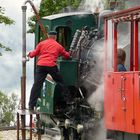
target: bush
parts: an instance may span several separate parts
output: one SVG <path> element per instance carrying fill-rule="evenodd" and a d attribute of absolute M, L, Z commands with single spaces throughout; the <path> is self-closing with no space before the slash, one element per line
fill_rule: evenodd
<path fill-rule="evenodd" d="M 12 96 L 7 96 L 7 95 L 0 91 L 0 126 L 10 126 L 10 122 L 15 122 L 15 116 L 17 105 L 17 94 L 16 96 L 13 92 L 11 95 Z"/>

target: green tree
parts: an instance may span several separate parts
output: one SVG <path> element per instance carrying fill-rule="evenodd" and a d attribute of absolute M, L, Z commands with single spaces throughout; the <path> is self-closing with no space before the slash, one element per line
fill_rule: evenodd
<path fill-rule="evenodd" d="M 11 121 L 15 122 L 13 121 L 15 121 L 15 111 L 17 107 L 17 94 L 16 96 L 13 92 L 11 96 L 8 96 L 4 93 L 0 91 L 0 126 L 9 126 Z"/>
<path fill-rule="evenodd" d="M 40 17 L 46 16 L 58 13 L 65 8 L 69 6 L 73 9 L 77 9 L 77 8 L 82 0 L 42 0 L 40 4 L 39 10 L 40 8 L 39 13 Z M 35 16 L 36 15 L 32 16 L 28 19 L 28 23 L 29 27 L 28 33 L 34 33 L 35 29 L 35 24 L 36 18 Z"/>
<path fill-rule="evenodd" d="M 1 7 L 0 8 L 0 24 L 10 25 L 14 23 L 14 21 L 8 17 L 4 15 L 4 13 L 5 9 Z M 12 50 L 8 47 L 7 47 L 0 43 L 0 49 L 4 49 L 6 51 L 10 51 Z M 0 55 L 1 57 L 2 53 L 0 50 Z"/>

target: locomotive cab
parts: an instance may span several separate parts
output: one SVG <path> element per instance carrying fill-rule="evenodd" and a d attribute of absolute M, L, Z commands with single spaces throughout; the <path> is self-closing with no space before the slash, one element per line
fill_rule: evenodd
<path fill-rule="evenodd" d="M 55 83 L 48 75 L 45 81 L 41 92 L 41 96 L 38 100 L 37 105 L 37 110 L 42 113 L 41 118 L 42 122 L 46 125 L 48 122 L 48 116 L 52 120 L 56 127 L 58 120 L 60 123 L 59 128 L 63 132 L 62 136 L 65 138 L 72 137 L 69 139 L 74 139 L 81 140 L 81 129 L 78 127 L 83 128 L 84 123 L 91 118 L 92 118 L 94 113 L 90 106 L 87 102 L 83 94 L 86 94 L 86 90 L 80 87 L 80 70 L 79 66 L 81 65 L 81 58 L 83 55 L 78 56 L 74 57 L 70 60 L 64 60 L 62 57 L 57 60 L 58 67 L 63 78 L 64 82 L 64 87 L 65 87 L 64 91 L 59 83 Z M 57 31 L 57 40 L 67 51 L 71 50 L 75 53 L 79 54 L 79 45 L 83 44 L 87 53 L 89 46 L 87 46 L 91 43 L 91 40 L 95 42 L 95 33 L 94 29 L 97 29 L 97 24 L 95 15 L 89 12 L 73 12 L 69 13 L 64 13 L 48 16 L 41 19 L 42 23 L 48 32 L 52 30 Z M 38 23 L 36 23 L 36 27 L 35 44 L 38 44 L 41 40 L 45 39 L 41 31 Z M 87 42 L 80 42 L 78 47 L 78 42 L 73 45 L 72 49 L 70 49 L 72 42 L 75 37 L 75 33 L 77 29 L 80 34 L 78 40 L 85 41 L 87 38 Z M 87 28 L 84 28 L 85 26 L 92 29 L 93 32 L 87 32 Z M 86 38 L 84 38 L 87 33 L 91 35 Z M 68 122 L 68 127 L 66 126 Z"/>
<path fill-rule="evenodd" d="M 76 30 L 78 29 L 82 29 L 85 26 L 97 28 L 96 17 L 90 12 L 71 12 L 69 13 L 63 13 L 47 16 L 42 18 L 41 21 L 44 26 L 48 32 L 52 30 L 58 31 L 57 32 L 57 41 L 63 46 L 64 46 L 67 51 L 69 50 L 71 42 Z M 35 34 L 36 34 L 35 39 L 35 44 L 38 44 L 41 40 L 45 39 L 40 29 L 38 22 L 36 23 Z"/>
<path fill-rule="evenodd" d="M 74 35 L 77 29 L 81 29 L 86 26 L 90 28 L 91 27 L 95 29 L 97 28 L 97 26 L 96 17 L 90 12 L 72 12 L 68 13 L 62 13 L 48 16 L 41 19 L 42 24 L 43 24 L 47 31 L 49 31 L 53 30 L 57 31 L 57 40 L 68 52 L 70 49 L 70 45 L 72 41 Z M 78 67 L 79 60 L 76 58 L 72 58 L 72 60 L 64 60 L 61 58 L 59 58 L 57 62 L 60 72 L 64 80 L 65 85 L 70 91 L 73 90 L 73 87 L 77 87 L 78 84 L 77 84 L 79 76 Z M 50 87 L 49 91 L 53 96 L 54 97 L 48 96 L 48 94 L 46 91 L 49 89 L 45 89 L 46 94 L 45 99 L 49 98 L 50 110 L 46 109 L 48 108 L 45 109 L 46 103 L 43 104 L 43 94 L 44 92 L 42 88 L 42 94 L 41 99 L 42 100 L 38 101 L 40 107 L 40 111 L 45 112 L 49 114 L 53 114 L 55 109 L 54 104 L 56 103 L 53 103 L 60 99 L 57 95 L 58 94 L 62 94 L 55 90 L 59 87 L 58 86 L 54 81 L 54 83 L 50 82 L 46 77 L 45 85 Z M 35 44 L 38 44 L 41 40 L 45 39 L 43 34 L 42 33 L 39 25 L 37 21 L 36 25 L 35 34 Z M 43 107 L 44 105 L 44 109 Z"/>
<path fill-rule="evenodd" d="M 139 51 L 139 23 L 140 15 L 139 11 L 140 7 L 133 8 L 112 13 L 105 16 L 104 34 L 105 38 L 105 73 L 104 80 L 105 88 L 104 93 L 105 101 L 104 105 L 105 113 L 105 125 L 108 131 L 113 133 L 113 137 L 108 136 L 108 138 L 112 138 L 115 140 L 139 140 L 140 128 L 139 107 L 140 109 L 140 87 L 139 82 L 140 84 L 139 59 L 140 54 Z M 122 48 L 126 51 L 126 55 L 127 61 L 125 66 L 127 69 L 127 71 L 118 71 L 117 66 L 118 62 L 117 58 L 118 52 L 118 48 Z M 122 43 L 125 39 L 127 40 L 125 45 L 120 46 L 120 40 Z M 121 25 L 124 28 L 120 28 Z"/>

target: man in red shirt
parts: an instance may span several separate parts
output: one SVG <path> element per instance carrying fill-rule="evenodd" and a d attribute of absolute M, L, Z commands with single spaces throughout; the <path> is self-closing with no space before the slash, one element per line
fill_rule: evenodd
<path fill-rule="evenodd" d="M 57 41 L 56 43 L 57 33 L 58 32 L 52 31 L 49 34 L 49 38 L 39 43 L 36 47 L 36 49 L 30 52 L 29 51 L 28 57 L 32 58 L 36 56 L 38 56 L 37 63 L 36 71 L 35 76 L 35 80 L 32 88 L 31 91 L 29 103 L 29 109 L 32 110 L 33 110 L 36 105 L 37 100 L 40 95 L 41 89 L 43 85 L 43 81 L 44 82 L 47 75 L 48 74 L 50 74 L 55 82 L 63 84 L 63 80 L 61 76 L 57 67 L 56 61 L 59 56 L 63 56 L 64 58 L 69 59 L 70 58 L 70 54 L 66 51 L 65 51 L 64 47 L 62 47 Z"/>

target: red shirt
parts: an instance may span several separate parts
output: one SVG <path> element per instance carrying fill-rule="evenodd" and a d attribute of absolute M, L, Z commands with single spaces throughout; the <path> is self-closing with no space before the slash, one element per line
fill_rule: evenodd
<path fill-rule="evenodd" d="M 36 56 L 38 56 L 38 58 L 37 65 L 44 66 L 55 66 L 56 64 L 57 59 L 60 55 L 66 58 L 67 60 L 70 56 L 70 54 L 66 51 L 65 50 L 62 46 L 53 39 L 49 38 L 50 39 L 47 39 L 41 42 L 37 45 L 36 49 L 32 51 L 29 53 L 29 57 L 32 58 Z"/>

